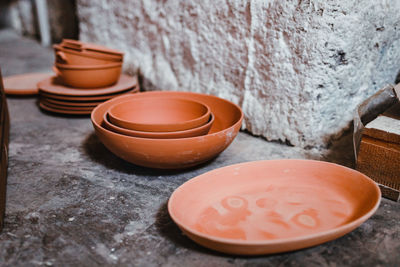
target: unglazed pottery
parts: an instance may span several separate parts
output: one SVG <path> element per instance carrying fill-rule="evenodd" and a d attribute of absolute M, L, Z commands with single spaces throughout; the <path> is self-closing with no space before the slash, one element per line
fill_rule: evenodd
<path fill-rule="evenodd" d="M 136 98 L 123 102 L 118 103 L 111 106 L 108 112 L 110 122 L 119 127 L 135 131 L 154 132 L 169 132 L 182 131 L 198 127 L 205 124 L 209 121 L 210 113 L 209 107 L 199 102 L 187 99 L 171 98 L 164 97 L 162 98 Z"/>
<path fill-rule="evenodd" d="M 108 55 L 122 58 L 122 57 L 124 53 L 123 52 L 100 45 L 86 42 L 84 42 L 77 40 L 67 39 L 63 39 L 63 40 L 60 45 L 63 47 L 66 47 L 79 50 L 86 50 L 100 53 L 103 55 Z"/>
<path fill-rule="evenodd" d="M 119 157 L 127 161 L 138 165 L 155 168 L 168 169 L 174 169 L 185 168 L 197 165 L 212 159 L 229 146 L 236 136 L 240 128 L 243 117 L 242 110 L 238 106 L 231 102 L 214 96 L 188 92 L 146 92 L 136 94 L 120 96 L 112 99 L 98 106 L 92 111 L 91 118 L 96 133 L 101 142 L 113 153 Z M 136 98 L 157 98 L 162 96 L 169 97 L 175 97 L 189 99 L 201 102 L 208 106 L 215 117 L 214 122 L 208 134 L 203 136 L 175 139 L 156 139 L 133 137 L 119 134 L 104 128 L 103 119 L 106 112 L 114 104 Z"/>
<path fill-rule="evenodd" d="M 113 85 L 108 87 L 92 89 L 88 90 L 84 88 L 71 88 L 64 85 L 62 83 L 56 76 L 51 77 L 42 81 L 38 83 L 39 92 L 42 93 L 42 92 L 53 95 L 74 96 L 74 97 L 81 96 L 95 96 L 97 97 L 103 95 L 115 94 L 129 89 L 134 87 L 138 85 L 137 77 L 132 77 L 121 73 L 117 83 Z"/>
<path fill-rule="evenodd" d="M 138 137 L 149 138 L 164 139 L 183 138 L 199 136 L 206 135 L 211 128 L 214 121 L 214 117 L 212 113 L 210 114 L 210 118 L 208 122 L 198 127 L 182 131 L 170 132 L 152 132 L 136 131 L 122 128 L 111 123 L 108 118 L 108 113 L 106 112 L 103 119 L 104 127 L 107 129 L 117 133 L 129 136 Z"/>
<path fill-rule="evenodd" d="M 94 106 L 71 106 L 55 104 L 48 101 L 44 98 L 41 98 L 40 101 L 40 103 L 42 103 L 48 107 L 58 109 L 67 110 L 84 111 L 91 111 L 96 107 Z"/>
<path fill-rule="evenodd" d="M 231 254 L 254 255 L 276 253 L 300 249 L 320 244 L 337 238 L 353 230 L 369 218 L 378 208 L 381 197 L 379 187 L 368 177 L 354 170 L 338 165 L 326 162 L 306 160 L 272 160 L 242 163 L 214 170 L 192 179 L 180 186 L 172 195 L 168 203 L 168 209 L 171 217 L 186 235 L 194 241 L 210 249 Z"/>
<path fill-rule="evenodd" d="M 55 99 L 42 96 L 40 99 L 41 102 L 43 98 L 45 101 L 46 102 L 61 106 L 80 107 L 94 107 L 104 102 L 105 101 L 68 101 Z"/>
<path fill-rule="evenodd" d="M 57 108 L 50 107 L 40 102 L 38 106 L 44 110 L 54 113 L 69 115 L 87 115 L 91 114 L 92 110 L 73 110 Z"/>
<path fill-rule="evenodd" d="M 37 83 L 45 79 L 47 79 L 53 75 L 52 73 L 25 73 L 27 74 L 22 74 L 10 76 L 4 78 L 4 90 L 7 95 L 34 95 L 38 94 Z"/>
<path fill-rule="evenodd" d="M 57 75 L 66 85 L 77 88 L 100 88 L 113 85 L 117 82 L 119 77 L 121 73 L 122 63 L 117 63 L 98 65 L 72 65 L 56 63 L 54 69 Z"/>
<path fill-rule="evenodd" d="M 89 102 L 95 101 L 99 101 L 103 102 L 112 98 L 126 94 L 135 93 L 139 92 L 139 88 L 133 88 L 135 89 L 130 89 L 119 92 L 120 93 L 102 95 L 86 96 L 80 96 L 62 95 L 46 93 L 41 90 L 40 90 L 39 94 L 43 97 L 48 98 L 64 101 L 82 102 L 91 101 Z"/>
<path fill-rule="evenodd" d="M 114 63 L 122 61 L 122 57 L 112 57 L 97 55 L 93 53 L 82 51 L 72 49 L 64 48 L 58 45 L 53 46 L 55 53 L 56 63 L 68 64 L 75 65 L 98 65 Z"/>

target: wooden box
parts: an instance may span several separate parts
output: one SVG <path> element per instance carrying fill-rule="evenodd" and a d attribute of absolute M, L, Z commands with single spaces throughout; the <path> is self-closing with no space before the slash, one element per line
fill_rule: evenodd
<path fill-rule="evenodd" d="M 7 179 L 8 157 L 8 151 L 9 129 L 10 124 L 8 108 L 1 75 L 1 70 L 0 72 L 0 232 L 3 227 L 4 223 L 5 210 L 6 202 L 6 191 Z"/>
<path fill-rule="evenodd" d="M 366 125 L 363 130 L 357 161 L 357 169 L 373 179 L 379 184 L 384 197 L 397 201 L 400 201 L 400 103 L 398 103 Z"/>

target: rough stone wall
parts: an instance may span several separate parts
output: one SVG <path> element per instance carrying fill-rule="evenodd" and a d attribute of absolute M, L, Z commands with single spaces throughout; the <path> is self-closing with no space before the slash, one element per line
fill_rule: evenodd
<path fill-rule="evenodd" d="M 80 24 L 80 36 L 82 40 L 102 43 L 126 52 L 125 70 L 132 73 L 137 71 L 143 76 L 145 89 L 194 91 L 213 94 L 233 101 L 241 105 L 245 113 L 244 127 L 254 134 L 263 136 L 269 140 L 281 140 L 300 147 L 325 147 L 349 127 L 353 111 L 358 104 L 385 84 L 393 82 L 400 67 L 400 0 L 379 1 L 365 0 L 310 1 L 220 0 L 187 1 L 129 0 L 114 1 L 100 0 L 77 0 Z"/>

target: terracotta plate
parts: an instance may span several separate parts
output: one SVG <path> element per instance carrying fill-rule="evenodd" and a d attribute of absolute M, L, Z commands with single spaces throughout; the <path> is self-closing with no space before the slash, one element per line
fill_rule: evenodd
<path fill-rule="evenodd" d="M 57 109 L 68 110 L 85 111 L 89 111 L 93 110 L 95 106 L 89 107 L 91 106 L 78 106 L 80 107 L 73 106 L 69 106 L 54 104 L 49 102 L 44 99 L 41 99 L 40 102 L 48 107 Z"/>
<path fill-rule="evenodd" d="M 111 86 L 102 88 L 94 89 L 84 89 L 68 87 L 64 85 L 58 80 L 56 76 L 53 76 L 38 83 L 39 92 L 42 92 L 54 95 L 75 96 L 97 96 L 111 94 L 116 93 L 127 90 L 127 89 L 135 87 L 137 84 L 137 76 L 133 77 L 126 75 L 122 74 L 119 79 L 117 83 Z"/>
<path fill-rule="evenodd" d="M 45 79 L 52 77 L 55 74 L 51 73 L 28 73 L 24 74 L 9 76 L 4 78 L 4 83 L 5 93 L 9 95 L 34 95 L 38 94 L 37 83 Z"/>
<path fill-rule="evenodd" d="M 99 104 L 103 103 L 103 101 L 93 101 L 89 102 L 89 101 L 82 102 L 78 102 L 74 101 L 75 102 L 70 101 L 66 101 L 54 99 L 46 97 L 41 97 L 40 101 L 43 102 L 49 103 L 61 106 L 76 107 L 94 107 L 98 105 Z"/>
<path fill-rule="evenodd" d="M 381 197 L 379 188 L 370 178 L 354 170 L 338 165 L 326 162 L 307 160 L 273 160 L 269 161 L 257 161 L 233 165 L 211 171 L 188 181 L 174 191 L 168 203 L 168 209 L 172 218 L 186 235 L 197 243 L 214 250 L 231 254 L 254 255 L 276 253 L 300 249 L 320 244 L 337 238 L 353 230 L 369 218 L 378 208 Z"/>
<path fill-rule="evenodd" d="M 42 103 L 39 103 L 40 108 L 45 109 L 43 110 L 49 111 L 54 113 L 72 115 L 89 115 L 91 114 L 91 110 L 72 110 L 62 109 L 50 107 Z"/>
<path fill-rule="evenodd" d="M 133 88 L 115 94 L 111 94 L 96 96 L 68 96 L 52 94 L 43 92 L 44 91 L 39 91 L 39 94 L 44 97 L 58 100 L 67 101 L 75 101 L 79 102 L 92 101 L 101 101 L 103 102 L 112 98 L 125 94 L 131 93 L 135 93 L 139 92 L 139 88 Z"/>

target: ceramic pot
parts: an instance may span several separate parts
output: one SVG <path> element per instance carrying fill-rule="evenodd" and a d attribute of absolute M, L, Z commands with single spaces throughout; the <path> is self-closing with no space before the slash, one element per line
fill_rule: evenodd
<path fill-rule="evenodd" d="M 81 88 L 96 88 L 96 89 L 112 85 L 116 83 L 121 73 L 122 63 L 106 64 L 104 65 L 86 66 L 68 65 L 56 63 L 53 69 L 56 73 L 59 78 L 67 85 L 72 87 Z"/>
<path fill-rule="evenodd" d="M 209 95 L 187 92 L 147 92 L 130 95 L 127 95 L 114 98 L 98 106 L 92 111 L 91 118 L 96 134 L 102 143 L 113 153 L 119 157 L 127 161 L 141 166 L 164 169 L 178 169 L 191 167 L 208 161 L 215 157 L 230 145 L 236 136 L 240 128 L 243 117 L 242 110 L 236 104 L 218 97 Z M 215 117 L 214 122 L 208 134 L 203 136 L 192 137 L 176 139 L 157 139 L 133 137 L 119 134 L 109 130 L 104 127 L 104 115 L 111 106 L 117 103 L 138 98 L 157 98 L 162 97 L 174 97 L 188 99 L 201 102 L 208 106 Z"/>
<path fill-rule="evenodd" d="M 131 130 L 119 127 L 111 123 L 108 118 L 108 113 L 105 113 L 103 121 L 104 123 L 104 127 L 107 129 L 117 133 L 129 136 L 146 138 L 163 139 L 185 138 L 206 135 L 211 128 L 214 121 L 214 116 L 211 114 L 208 122 L 198 127 L 186 130 L 181 131 L 169 132 L 151 132 L 139 131 Z"/>
<path fill-rule="evenodd" d="M 203 125 L 209 121 L 210 113 L 209 107 L 199 102 L 186 99 L 172 98 L 165 98 L 139 98 L 115 104 L 109 109 L 108 114 L 110 122 L 119 127 L 135 131 L 154 132 L 172 132 L 188 130 Z"/>

